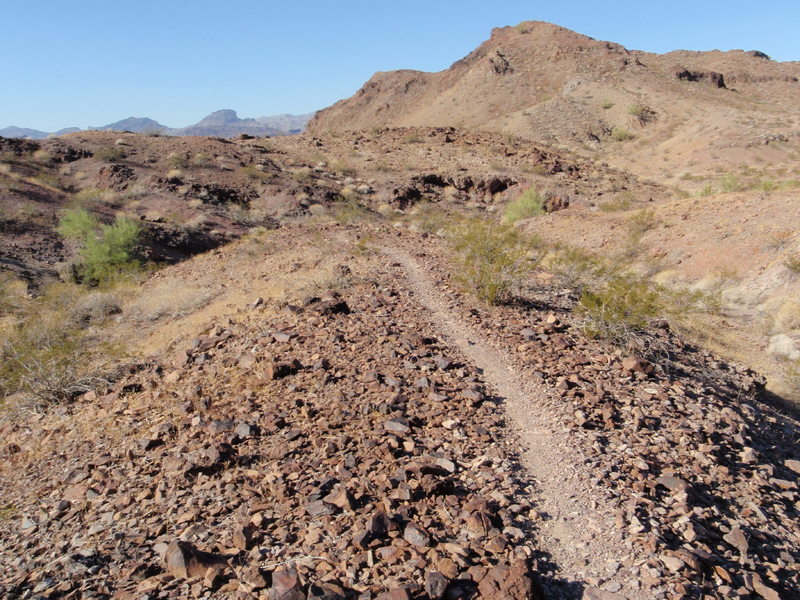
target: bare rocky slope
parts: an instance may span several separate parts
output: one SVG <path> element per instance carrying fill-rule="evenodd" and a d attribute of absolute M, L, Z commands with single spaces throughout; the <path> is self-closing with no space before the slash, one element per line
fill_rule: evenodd
<path fill-rule="evenodd" d="M 714 168 L 731 170 L 743 162 L 784 163 L 800 148 L 800 62 L 777 63 L 758 51 L 700 52 L 677 51 L 661 55 L 627 49 L 618 44 L 596 40 L 548 23 L 528 21 L 517 26 L 494 29 L 489 40 L 445 71 L 434 73 L 406 70 L 377 73 L 353 96 L 317 113 L 309 125 L 310 132 L 357 130 L 389 126 L 451 126 L 508 133 L 592 154 L 597 153 L 613 164 L 648 177 L 677 184 L 684 173 L 709 176 Z M 611 137 L 614 128 L 627 130 L 632 139 L 620 143 Z"/>

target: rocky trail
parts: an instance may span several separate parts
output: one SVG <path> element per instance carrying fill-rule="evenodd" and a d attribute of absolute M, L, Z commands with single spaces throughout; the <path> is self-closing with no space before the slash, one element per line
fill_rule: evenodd
<path fill-rule="evenodd" d="M 605 499 L 591 481 L 591 473 L 586 470 L 581 456 L 554 415 L 550 414 L 541 399 L 550 393 L 546 386 L 527 378 L 515 368 L 516 361 L 502 350 L 490 346 L 479 333 L 458 318 L 445 298 L 439 293 L 424 269 L 411 255 L 395 247 L 385 248 L 386 255 L 402 267 L 414 298 L 426 311 L 433 327 L 476 367 L 494 395 L 500 399 L 510 419 L 511 429 L 520 441 L 523 465 L 536 483 L 534 503 L 541 516 L 537 536 L 539 547 L 550 556 L 554 570 L 549 597 L 578 598 L 583 592 L 585 581 L 603 582 L 610 592 L 604 595 L 596 588 L 589 588 L 586 597 L 611 598 L 628 582 L 616 582 L 614 576 L 624 555 L 606 539 L 596 534 L 613 531 L 613 515 L 606 512 Z M 646 598 L 636 588 L 624 590 L 628 598 Z"/>

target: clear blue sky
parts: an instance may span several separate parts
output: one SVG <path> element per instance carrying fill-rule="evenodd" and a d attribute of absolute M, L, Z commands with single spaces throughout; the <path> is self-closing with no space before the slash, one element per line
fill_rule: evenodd
<path fill-rule="evenodd" d="M 217 108 L 233 108 L 242 116 L 311 112 L 352 94 L 376 71 L 409 68 L 432 71 L 444 69 L 488 38 L 491 28 L 531 20 L 547 20 L 595 38 L 618 42 L 629 48 L 660 52 L 676 49 L 758 49 L 778 60 L 800 60 L 800 1 L 707 0 L 651 2 L 643 1 L 553 0 L 367 1 L 143 0 L 0 0 L 3 51 L 0 60 L 0 126 L 15 125 L 51 131 L 68 126 L 101 125 L 130 116 L 148 116 L 174 128 L 191 124 Z"/>

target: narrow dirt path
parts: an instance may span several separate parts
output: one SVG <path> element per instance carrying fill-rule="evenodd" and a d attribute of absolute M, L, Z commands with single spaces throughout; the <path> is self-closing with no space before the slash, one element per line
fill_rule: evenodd
<path fill-rule="evenodd" d="M 409 288 L 422 306 L 428 311 L 431 322 L 441 335 L 482 371 L 484 380 L 494 394 L 503 400 L 512 430 L 523 444 L 522 453 L 523 464 L 535 481 L 539 495 L 534 500 L 541 515 L 538 545 L 556 567 L 556 572 L 544 576 L 549 598 L 580 598 L 585 589 L 598 585 L 604 590 L 583 596 L 587 598 L 644 600 L 646 597 L 635 582 L 614 579 L 622 562 L 634 554 L 614 525 L 614 515 L 606 500 L 592 483 L 590 470 L 585 467 L 579 451 L 571 446 L 568 435 L 555 418 L 542 410 L 548 390 L 514 369 L 511 357 L 491 345 L 470 327 L 457 318 L 422 266 L 404 250 L 390 247 L 384 249 L 385 254 L 403 267 Z"/>

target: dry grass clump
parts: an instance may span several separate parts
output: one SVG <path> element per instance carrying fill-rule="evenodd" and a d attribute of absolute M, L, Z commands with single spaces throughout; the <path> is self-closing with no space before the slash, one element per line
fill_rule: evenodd
<path fill-rule="evenodd" d="M 800 251 L 796 251 L 794 252 L 790 252 L 784 259 L 783 263 L 786 268 L 791 272 L 795 274 L 800 274 Z"/>
<path fill-rule="evenodd" d="M 71 400 L 83 393 L 106 382 L 106 372 L 114 351 L 90 339 L 86 319 L 101 319 L 114 310 L 109 297 L 87 296 L 85 287 L 69 284 L 55 284 L 47 288 L 40 297 L 33 299 L 20 297 L 20 283 L 6 278 L 0 285 L 2 302 L 0 328 L 0 402 L 4 408 L 15 407 L 38 412 L 52 404 Z"/>
<path fill-rule="evenodd" d="M 508 224 L 513 224 L 520 220 L 534 217 L 545 213 L 544 205 L 541 195 L 535 188 L 532 187 L 527 189 L 517 198 L 508 204 L 504 213 L 504 219 Z"/>
<path fill-rule="evenodd" d="M 173 319 L 185 317 L 197 311 L 219 295 L 219 292 L 215 292 L 201 286 L 189 286 L 173 281 L 163 281 L 150 287 L 146 293 L 140 294 L 124 306 L 124 311 L 126 318 L 136 323 L 152 322 L 167 318 Z"/>

